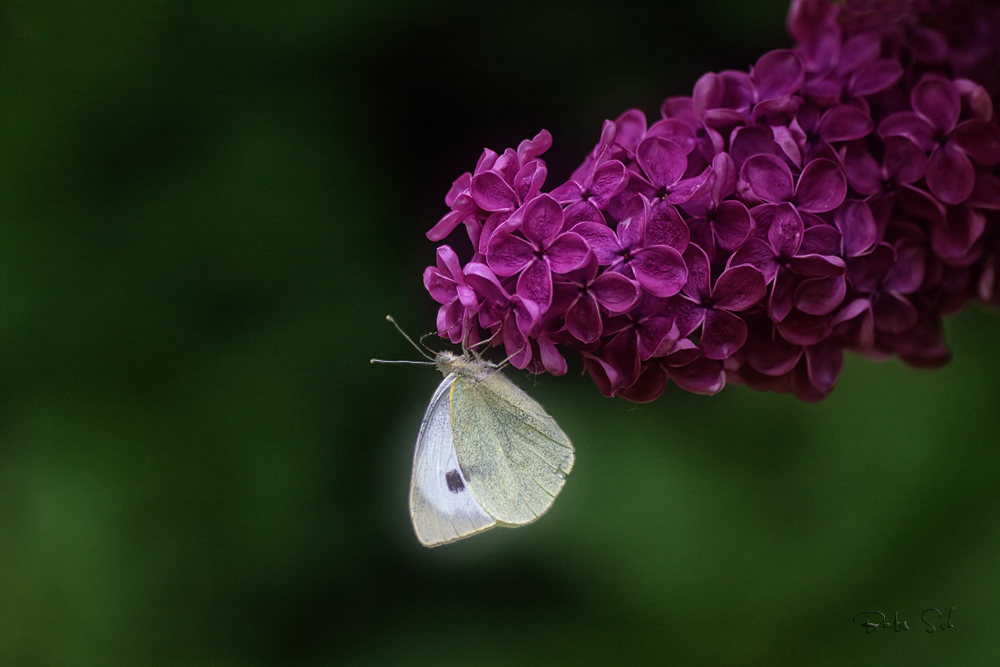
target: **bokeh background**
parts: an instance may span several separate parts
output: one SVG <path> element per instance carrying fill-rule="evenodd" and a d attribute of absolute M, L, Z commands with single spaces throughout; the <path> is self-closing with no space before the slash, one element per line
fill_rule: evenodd
<path fill-rule="evenodd" d="M 947 323 L 954 362 L 934 373 L 851 357 L 834 394 L 820 406 L 733 386 L 710 398 L 671 389 L 650 406 L 604 399 L 587 377 L 515 376 L 560 422 L 577 447 L 577 464 L 555 508 L 538 523 L 426 551 L 412 536 L 406 503 L 413 444 L 422 412 L 440 376 L 424 367 L 370 366 L 369 357 L 411 359 L 416 354 L 383 319 L 389 312 L 416 335 L 433 328 L 435 306 L 420 284 L 435 247 L 422 235 L 446 210 L 442 200 L 453 178 L 473 167 L 484 145 L 502 150 L 546 127 L 554 135 L 549 184 L 562 182 L 596 141 L 603 120 L 634 106 L 655 117 L 662 97 L 686 93 L 705 70 L 746 69 L 768 49 L 786 46 L 784 0 L 517 2 L 492 4 L 315 1 L 8 2 L 0 15 L 0 664 L 7 666 L 146 665 L 323 665 L 726 664 L 771 665 L 1000 664 L 1000 430 L 1000 315 L 974 306 Z M 853 615 L 871 609 L 908 622 L 909 631 L 865 633 Z M 919 614 L 929 608 L 955 609 L 952 629 L 928 634 Z"/>

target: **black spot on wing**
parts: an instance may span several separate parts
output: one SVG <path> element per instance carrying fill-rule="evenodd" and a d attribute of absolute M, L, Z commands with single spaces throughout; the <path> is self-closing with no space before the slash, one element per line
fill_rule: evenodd
<path fill-rule="evenodd" d="M 446 473 L 446 480 L 449 491 L 453 493 L 458 493 L 464 491 L 465 486 L 459 473 L 458 470 L 452 470 Z"/>

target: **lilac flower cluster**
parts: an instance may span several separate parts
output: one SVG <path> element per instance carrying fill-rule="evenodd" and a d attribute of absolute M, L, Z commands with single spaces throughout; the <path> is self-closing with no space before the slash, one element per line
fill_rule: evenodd
<path fill-rule="evenodd" d="M 440 242 L 463 224 L 474 251 L 465 264 L 447 244 L 438 248 L 436 265 L 424 271 L 424 285 L 439 304 L 437 331 L 454 342 L 477 342 L 487 335 L 504 346 L 515 367 L 561 374 L 568 369 L 560 348 L 576 349 L 602 393 L 641 402 L 657 399 L 670 379 L 685 390 L 714 394 L 729 382 L 794 393 L 803 400 L 820 401 L 834 388 L 846 349 L 881 359 L 895 354 L 914 366 L 938 366 L 948 360 L 940 319 L 973 298 L 1000 305 L 1000 129 L 994 116 L 999 31 L 984 35 L 981 26 L 1000 27 L 1000 13 L 968 0 L 793 0 L 787 23 L 797 47 L 766 54 L 749 70 L 705 74 L 689 96 L 666 99 L 655 123 L 634 109 L 605 124 L 598 144 L 566 182 L 543 194 L 546 166 L 540 157 L 552 144 L 546 130 L 501 154 L 486 149 L 473 172 L 461 175 L 445 198 L 450 210 L 427 235 Z M 966 77 L 983 76 L 986 86 Z M 961 21 L 980 28 L 960 29 Z"/>

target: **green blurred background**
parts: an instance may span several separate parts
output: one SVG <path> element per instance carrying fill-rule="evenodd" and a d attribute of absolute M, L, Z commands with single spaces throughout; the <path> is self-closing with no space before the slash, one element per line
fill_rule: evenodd
<path fill-rule="evenodd" d="M 425 368 L 369 366 L 369 357 L 411 359 L 415 354 L 383 318 L 390 312 L 413 334 L 433 329 L 435 307 L 419 280 L 435 249 L 422 234 L 446 211 L 442 200 L 453 178 L 473 166 L 483 146 L 504 149 L 545 127 L 554 134 L 549 185 L 564 180 L 598 138 L 602 120 L 636 106 L 655 116 L 663 96 L 688 93 L 701 72 L 749 66 L 768 49 L 786 46 L 784 0 L 714 0 L 697 3 L 520 2 L 470 9 L 466 3 L 226 2 L 7 1 L 0 24 L 0 665 L 734 664 L 771 665 L 1000 664 L 1000 506 L 998 313 L 972 307 L 948 323 L 954 362 L 932 373 L 851 358 L 835 393 L 820 406 L 733 386 L 711 399 L 675 390 L 645 407 L 602 398 L 588 378 L 514 375 L 558 420 L 577 445 L 577 463 L 566 489 L 545 519 L 525 530 L 498 530 L 433 551 L 420 548 L 408 523 L 407 496 L 413 443 L 423 409 L 440 377 Z M 865 633 L 853 615 L 871 609 L 908 621 L 910 631 Z M 920 612 L 954 607 L 953 629 L 927 634 Z"/>

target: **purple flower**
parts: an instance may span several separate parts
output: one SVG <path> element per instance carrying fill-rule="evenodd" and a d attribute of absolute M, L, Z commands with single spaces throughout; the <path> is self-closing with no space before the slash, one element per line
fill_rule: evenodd
<path fill-rule="evenodd" d="M 598 275 L 598 262 L 592 254 L 589 261 L 581 268 L 565 275 L 566 282 L 557 282 L 554 286 L 556 296 L 554 300 L 568 304 L 565 309 L 565 329 L 580 342 L 588 344 L 597 341 L 603 333 L 601 310 L 612 315 L 626 312 L 640 301 L 642 291 L 638 283 L 625 277 L 619 273 L 607 272 Z"/>
<path fill-rule="evenodd" d="M 833 210 L 843 202 L 846 196 L 847 184 L 843 172 L 837 163 L 828 159 L 818 159 L 808 163 L 794 183 L 790 168 L 781 160 L 774 155 L 756 155 L 745 162 L 741 171 L 741 177 L 760 200 L 766 203 L 790 202 L 803 211 L 817 213 Z"/>
<path fill-rule="evenodd" d="M 673 301 L 672 306 L 681 334 L 685 337 L 701 326 L 700 347 L 705 358 L 720 360 L 727 358 L 742 347 L 747 335 L 746 323 L 735 312 L 744 311 L 761 301 L 765 294 L 765 281 L 763 275 L 754 267 L 746 264 L 728 267 L 712 284 L 710 263 L 707 254 L 695 244 L 690 244 L 683 257 L 688 267 L 688 279 L 682 291 L 682 297 Z"/>
<path fill-rule="evenodd" d="M 522 300 L 534 303 L 541 314 L 547 311 L 552 301 L 552 273 L 564 273 L 580 267 L 586 260 L 588 253 L 587 244 L 579 234 L 571 232 L 563 232 L 563 210 L 556 201 L 547 195 L 541 195 L 524 207 L 521 228 L 524 238 L 519 237 L 506 230 L 500 231 L 491 238 L 487 253 L 487 263 L 498 276 L 510 276 L 519 274 L 516 290 Z"/>
<path fill-rule="evenodd" d="M 794 307 L 809 315 L 826 315 L 842 302 L 846 289 L 843 279 L 845 267 L 843 260 L 837 256 L 841 240 L 837 229 L 818 223 L 806 230 L 799 212 L 792 206 L 786 203 L 761 205 L 751 211 L 757 221 L 759 236 L 749 240 L 731 257 L 730 264 L 747 264 L 755 267 L 772 287 L 767 306 L 768 314 L 775 323 L 785 319 Z"/>
<path fill-rule="evenodd" d="M 611 200 L 629 184 L 629 174 L 624 165 L 618 160 L 613 158 L 613 144 L 618 132 L 618 124 L 606 120 L 600 142 L 582 166 L 572 175 L 570 180 L 550 193 L 559 203 L 570 203 L 586 201 L 594 205 L 598 209 L 605 209 Z"/>
<path fill-rule="evenodd" d="M 878 244 L 871 253 L 851 259 L 848 263 L 847 276 L 852 287 L 865 296 L 861 299 L 854 301 L 836 318 L 835 322 L 863 315 L 867 321 L 861 343 L 867 345 L 872 343 L 876 331 L 896 334 L 904 332 L 916 324 L 918 313 L 915 305 L 906 296 L 917 291 L 923 282 L 925 265 L 923 250 L 914 244 L 904 243 L 897 247 L 884 242 Z"/>
<path fill-rule="evenodd" d="M 607 380 L 610 395 L 615 395 L 622 389 L 632 386 L 640 376 L 643 362 L 651 358 L 671 351 L 679 337 L 673 317 L 668 314 L 666 301 L 646 294 L 639 306 L 624 315 L 608 319 L 604 329 L 610 340 L 603 346 L 603 357 L 590 356 L 592 373 L 602 373 Z"/>
<path fill-rule="evenodd" d="M 616 235 L 609 227 L 597 223 L 587 222 L 576 225 L 572 231 L 582 236 L 593 251 L 600 265 L 609 265 L 609 270 L 619 272 L 638 281 L 642 288 L 657 297 L 667 297 L 678 293 L 686 280 L 687 272 L 684 262 L 678 250 L 664 243 L 687 244 L 686 226 L 669 203 L 660 202 L 653 208 L 643 195 L 637 195 L 632 201 L 623 220 L 619 223 Z"/>
<path fill-rule="evenodd" d="M 793 0 L 787 23 L 796 47 L 764 54 L 748 72 L 707 73 L 696 82 L 691 95 L 667 98 L 655 123 L 633 108 L 604 123 L 599 142 L 565 183 L 543 194 L 547 168 L 539 156 L 552 145 L 547 131 L 502 152 L 485 149 L 474 170 L 456 179 L 445 200 L 450 210 L 427 235 L 439 242 L 464 223 L 473 248 L 465 267 L 448 245 L 439 247 L 436 265 L 424 271 L 425 286 L 439 304 L 438 331 L 452 341 L 480 341 L 486 331 L 518 368 L 561 375 L 569 370 L 565 350 L 576 349 L 602 394 L 642 402 L 656 399 L 671 380 L 687 391 L 712 394 L 732 381 L 765 390 L 793 392 L 804 401 L 820 401 L 834 389 L 846 349 L 881 358 L 896 355 L 910 365 L 933 367 L 948 361 L 940 320 L 972 300 L 1000 304 L 1000 129 L 993 112 L 1000 95 L 999 13 L 971 0 Z"/>
<path fill-rule="evenodd" d="M 467 311 L 476 312 L 478 305 L 475 293 L 466 283 L 459 258 L 449 246 L 445 245 L 438 248 L 436 267 L 428 267 L 424 272 L 423 279 L 426 289 L 437 302 L 443 304 L 437 314 L 437 330 L 441 336 L 446 336 L 454 343 L 460 343 L 467 332 L 464 325 Z"/>
<path fill-rule="evenodd" d="M 930 154 L 926 169 L 927 184 L 932 193 L 945 204 L 961 204 L 971 195 L 975 184 L 976 171 L 973 162 L 990 168 L 1000 162 L 1000 128 L 987 121 L 976 119 L 959 122 L 961 114 L 961 96 L 953 82 L 938 76 L 927 75 L 910 92 L 910 102 L 914 111 L 900 111 L 885 118 L 879 125 L 879 133 L 881 137 L 904 136 Z"/>
<path fill-rule="evenodd" d="M 737 178 L 733 161 L 728 153 L 719 153 L 713 160 L 712 168 L 716 177 L 709 195 L 688 203 L 684 208 L 694 216 L 686 222 L 689 229 L 697 230 L 702 247 L 714 258 L 716 244 L 725 252 L 733 252 L 749 237 L 753 229 L 753 222 L 747 207 L 740 200 L 725 199 L 735 193 Z"/>

